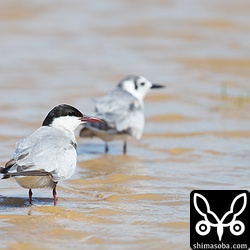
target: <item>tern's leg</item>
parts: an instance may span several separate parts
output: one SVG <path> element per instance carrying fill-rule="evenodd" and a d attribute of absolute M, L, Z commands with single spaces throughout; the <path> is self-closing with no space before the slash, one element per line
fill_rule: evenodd
<path fill-rule="evenodd" d="M 108 142 L 105 142 L 105 153 L 108 153 L 109 149 L 108 144 Z"/>
<path fill-rule="evenodd" d="M 31 189 L 29 189 L 29 203 L 32 204 L 32 196 L 33 194 Z"/>
<path fill-rule="evenodd" d="M 57 202 L 56 193 L 57 195 L 56 190 L 56 185 L 53 189 L 53 193 L 52 191 L 54 202 L 54 206 L 56 206 Z"/>
<path fill-rule="evenodd" d="M 128 142 L 124 141 L 123 148 L 123 154 L 125 155 L 127 151 L 127 143 Z"/>

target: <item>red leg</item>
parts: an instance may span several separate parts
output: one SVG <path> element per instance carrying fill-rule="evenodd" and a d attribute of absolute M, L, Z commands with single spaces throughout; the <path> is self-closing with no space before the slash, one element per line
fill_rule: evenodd
<path fill-rule="evenodd" d="M 53 193 L 54 202 L 54 206 L 56 206 L 57 202 L 56 195 L 57 194 L 56 191 L 56 186 L 55 186 L 52 193 Z"/>
<path fill-rule="evenodd" d="M 32 196 L 33 194 L 31 189 L 29 189 L 29 202 L 32 206 Z"/>

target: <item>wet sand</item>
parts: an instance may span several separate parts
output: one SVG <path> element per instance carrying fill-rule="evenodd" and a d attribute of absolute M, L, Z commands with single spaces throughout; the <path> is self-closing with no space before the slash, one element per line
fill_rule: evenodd
<path fill-rule="evenodd" d="M 0 87 L 0 123 L 1 165 L 8 161 L 13 152 L 16 141 L 28 135 L 38 128 L 48 111 L 58 103 L 68 103 L 77 107 L 87 114 L 91 114 L 94 106 L 92 99 L 111 90 L 121 78 L 128 74 L 144 75 L 150 80 L 168 86 L 163 90 L 154 90 L 145 99 L 146 128 L 141 142 L 132 141 L 128 142 L 128 155 L 122 156 L 122 142 L 110 143 L 110 155 L 104 155 L 104 143 L 99 139 L 88 140 L 79 137 L 77 129 L 78 157 L 77 170 L 71 178 L 58 184 L 58 205 L 54 208 L 51 190 L 34 190 L 34 205 L 28 205 L 28 190 L 19 187 L 15 180 L 0 180 L 0 249 L 185 249 L 189 249 L 189 194 L 194 189 L 249 189 L 250 131 L 250 62 L 249 57 L 250 45 L 250 3 L 244 0 L 234 1 L 175 1 L 131 2 L 122 0 L 103 3 L 84 1 L 5 1 L 0 2 Z"/>

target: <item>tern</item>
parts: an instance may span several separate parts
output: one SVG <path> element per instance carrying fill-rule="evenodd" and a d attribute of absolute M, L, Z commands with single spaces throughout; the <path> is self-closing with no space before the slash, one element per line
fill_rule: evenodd
<path fill-rule="evenodd" d="M 143 99 L 150 89 L 161 88 L 165 86 L 152 83 L 143 76 L 129 75 L 121 80 L 116 87 L 116 88 L 106 95 L 95 98 L 95 110 L 93 115 L 104 121 L 103 123 L 97 123 L 89 122 L 85 123 L 83 128 L 80 131 L 80 137 L 98 137 L 105 141 L 105 152 L 107 153 L 109 149 L 108 144 L 109 141 L 118 140 L 123 140 L 123 153 L 126 154 L 127 148 L 127 140 L 129 137 L 136 138 L 137 140 L 141 139 L 144 127 L 144 104 Z"/>
<path fill-rule="evenodd" d="M 66 104 L 62 104 L 53 108 L 48 114 L 44 120 L 41 127 L 37 129 L 34 133 L 27 137 L 18 141 L 16 145 L 15 151 L 12 157 L 5 165 L 5 167 L 0 168 L 0 173 L 3 174 L 3 179 L 14 177 L 18 184 L 24 188 L 29 189 L 29 201 L 32 205 L 32 189 L 39 188 L 49 188 L 53 189 L 54 206 L 57 202 L 56 195 L 56 186 L 59 180 L 67 179 L 72 176 L 75 170 L 77 158 L 76 147 L 77 146 L 74 131 L 79 124 L 87 122 L 101 122 L 101 120 L 97 118 L 84 115 L 76 108 Z"/>

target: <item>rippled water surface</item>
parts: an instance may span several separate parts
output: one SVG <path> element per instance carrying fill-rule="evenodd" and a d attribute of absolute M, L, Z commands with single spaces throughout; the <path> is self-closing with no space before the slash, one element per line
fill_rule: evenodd
<path fill-rule="evenodd" d="M 111 90 L 121 78 L 128 74 L 143 75 L 153 82 L 164 84 L 167 88 L 151 91 L 145 99 L 146 125 L 142 141 L 129 141 L 127 156 L 122 156 L 122 142 L 111 143 L 109 155 L 105 155 L 103 142 L 97 139 L 87 140 L 78 137 L 79 128 L 76 132 L 78 144 L 78 165 L 75 174 L 68 180 L 60 182 L 58 186 L 58 206 L 53 207 L 51 190 L 34 190 L 34 206 L 28 206 L 27 190 L 19 187 L 15 180 L 0 180 L 0 249 L 189 249 L 189 194 L 194 189 L 249 189 L 250 159 L 250 2 L 246 0 L 200 1 L 196 0 L 114 1 L 61 1 L 1 0 L 0 5 L 0 124 L 1 166 L 5 164 L 13 153 L 15 142 L 33 132 L 40 124 L 50 109 L 60 103 L 70 103 L 88 114 L 92 113 L 94 106 L 92 99 Z"/>

